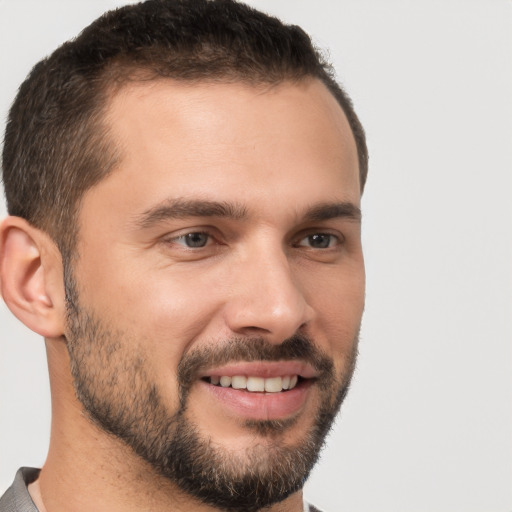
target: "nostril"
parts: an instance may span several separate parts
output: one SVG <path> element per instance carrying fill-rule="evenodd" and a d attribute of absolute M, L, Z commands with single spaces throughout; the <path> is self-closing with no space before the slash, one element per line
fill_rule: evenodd
<path fill-rule="evenodd" d="M 244 331 L 248 333 L 254 333 L 259 334 L 271 332 L 269 330 L 262 327 L 252 326 L 246 326 L 248 327 L 244 327 L 243 330 Z"/>

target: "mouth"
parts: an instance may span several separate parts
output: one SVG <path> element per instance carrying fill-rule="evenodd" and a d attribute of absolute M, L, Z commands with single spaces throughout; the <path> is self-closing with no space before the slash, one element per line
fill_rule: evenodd
<path fill-rule="evenodd" d="M 229 388 L 246 391 L 252 393 L 276 393 L 288 391 L 293 389 L 301 382 L 305 380 L 297 374 L 291 375 L 279 376 L 266 378 L 257 376 L 252 376 L 238 375 L 232 376 L 222 375 L 224 376 L 214 375 L 202 378 L 204 381 L 218 387 Z"/>
<path fill-rule="evenodd" d="M 265 362 L 242 362 L 219 368 L 211 369 L 201 376 L 200 380 L 209 395 L 227 414 L 255 420 L 284 419 L 298 414 L 304 407 L 312 388 L 318 377 L 314 369 L 308 365 L 298 362 Z"/>

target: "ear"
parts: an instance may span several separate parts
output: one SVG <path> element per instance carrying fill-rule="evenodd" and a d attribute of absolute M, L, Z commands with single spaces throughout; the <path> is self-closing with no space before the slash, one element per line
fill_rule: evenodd
<path fill-rule="evenodd" d="M 13 314 L 30 329 L 47 338 L 55 338 L 63 335 L 65 326 L 65 299 L 62 260 L 59 250 L 49 236 L 20 217 L 9 216 L 0 225 L 0 290 L 5 302 Z"/>

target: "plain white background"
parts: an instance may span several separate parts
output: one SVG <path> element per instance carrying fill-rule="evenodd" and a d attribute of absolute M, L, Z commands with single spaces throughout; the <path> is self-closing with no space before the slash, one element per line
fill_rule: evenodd
<path fill-rule="evenodd" d="M 306 487 L 306 497 L 329 512 L 512 512 L 512 300 L 512 179 L 512 2 L 505 0 L 294 0 L 254 0 L 250 3 L 304 27 L 321 47 L 328 48 L 340 79 L 350 93 L 366 130 L 371 156 L 370 177 L 363 201 L 368 287 L 359 364 L 353 388 L 319 464 Z M 0 493 L 9 485 L 18 466 L 43 464 L 48 442 L 50 415 L 49 393 L 43 342 L 16 321 L 4 305 L 0 306 Z M 115 0 L 0 0 L 0 115 L 3 121 L 19 84 L 35 62 L 109 8 L 123 3 Z"/>

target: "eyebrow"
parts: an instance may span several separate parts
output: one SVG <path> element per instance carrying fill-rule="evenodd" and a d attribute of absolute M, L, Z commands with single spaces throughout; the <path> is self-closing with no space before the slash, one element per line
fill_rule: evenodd
<path fill-rule="evenodd" d="M 143 229 L 148 228 L 162 221 L 195 217 L 212 217 L 227 218 L 233 220 L 243 220 L 249 217 L 246 207 L 237 203 L 206 200 L 189 200 L 178 198 L 167 200 L 144 212 L 136 219 L 136 224 Z M 322 221 L 337 218 L 344 218 L 355 221 L 360 222 L 361 218 L 361 210 L 355 204 L 348 202 L 329 202 L 315 205 L 306 210 L 302 217 L 304 221 L 309 222 Z"/>
<path fill-rule="evenodd" d="M 228 218 L 234 220 L 242 220 L 248 217 L 247 211 L 245 207 L 236 203 L 212 201 L 208 200 L 189 200 L 179 198 L 167 200 L 144 212 L 141 216 L 136 219 L 137 224 L 143 228 L 147 228 L 162 221 L 174 219 L 179 219 L 193 217 L 215 217 Z"/>
<path fill-rule="evenodd" d="M 335 218 L 346 218 L 349 220 L 360 222 L 362 217 L 362 214 L 360 208 L 351 202 L 333 202 L 331 203 L 324 203 L 317 205 L 315 205 L 307 210 L 304 216 L 305 220 L 310 222 L 327 220 Z"/>

